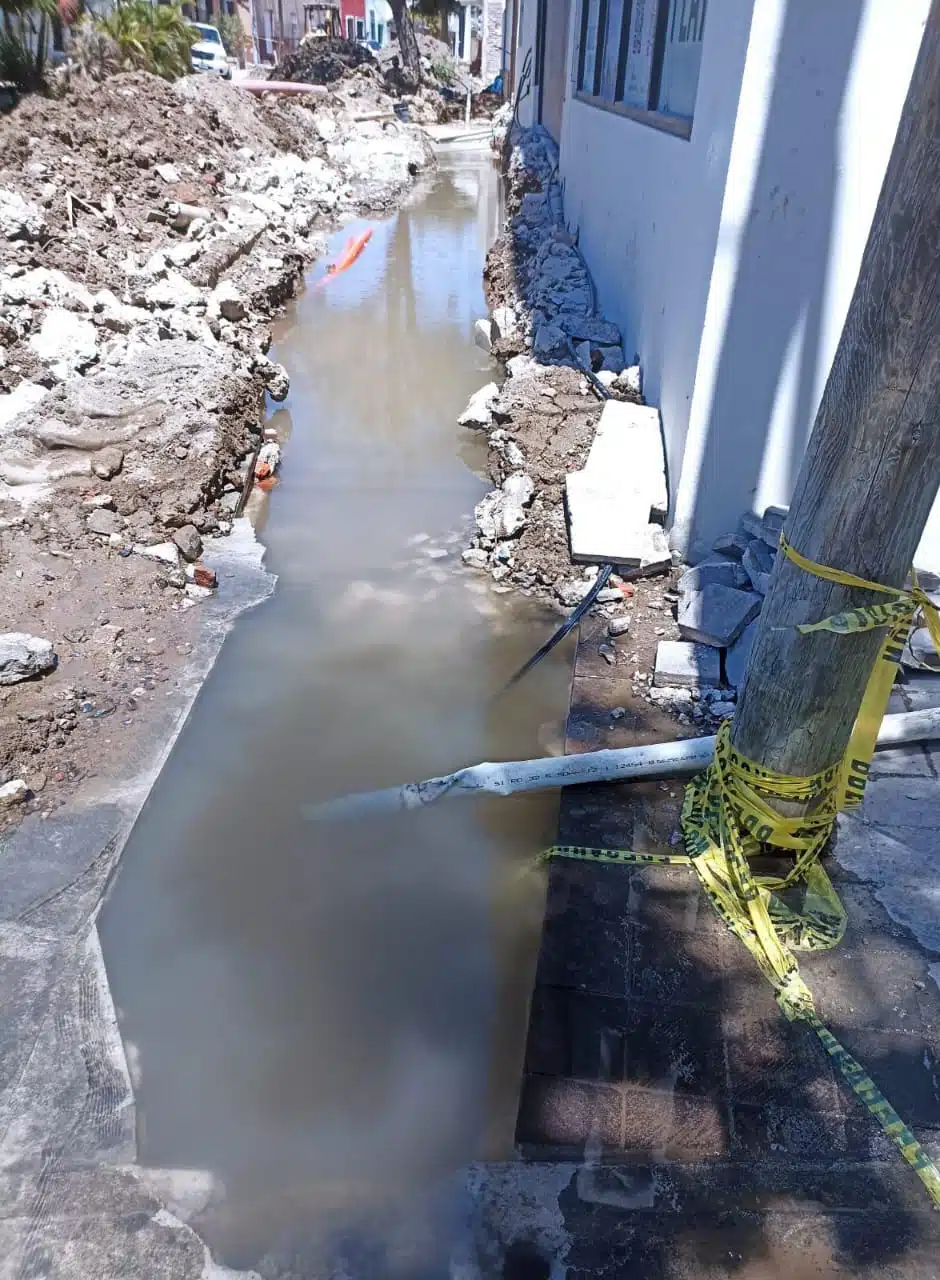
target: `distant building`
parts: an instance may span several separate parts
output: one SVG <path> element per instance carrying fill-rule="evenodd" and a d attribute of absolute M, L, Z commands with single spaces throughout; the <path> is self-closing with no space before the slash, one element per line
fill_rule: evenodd
<path fill-rule="evenodd" d="M 587 0 L 509 0 L 505 24 L 514 85 L 530 65 L 529 90 L 518 109 L 523 124 L 541 123 L 557 141 L 566 220 L 595 276 L 601 310 L 622 328 L 628 361 L 636 354 L 642 364 L 646 399 L 661 411 L 669 474 L 671 535 L 676 549 L 699 556 L 747 510 L 788 503 L 846 316 L 924 28 L 930 0 Z M 940 541 L 939 507 L 930 521 Z"/>

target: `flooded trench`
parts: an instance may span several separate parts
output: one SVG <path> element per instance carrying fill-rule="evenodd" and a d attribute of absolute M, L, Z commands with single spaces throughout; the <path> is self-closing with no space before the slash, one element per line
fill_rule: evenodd
<path fill-rule="evenodd" d="M 501 593 L 459 564 L 462 536 L 487 485 L 481 478 L 485 441 L 455 425 L 468 396 L 497 371 L 472 340 L 472 321 L 485 312 L 480 271 L 500 213 L 498 177 L 490 156 L 453 157 L 406 209 L 374 226 L 373 238 L 354 268 L 320 288 L 321 263 L 280 325 L 273 353 L 292 373 L 291 398 L 271 417 L 284 442 L 283 480 L 256 516 L 277 590 L 237 623 L 135 828 L 99 923 L 107 966 L 137 1095 L 139 1156 L 145 1166 L 206 1171 L 216 1192 L 200 1227 L 222 1261 L 239 1267 L 312 1246 L 352 1218 L 393 1214 L 399 1236 L 412 1206 L 444 1202 L 466 1163 L 509 1154 L 542 901 L 539 879 L 518 873 L 554 834 L 555 800 L 545 796 L 467 802 L 340 827 L 311 827 L 298 811 L 308 801 L 437 774 L 480 760 L 539 754 L 559 735 L 567 700 L 569 657 L 561 651 L 504 699 L 491 695 L 546 635 L 550 620 L 531 601 Z M 446 1275 L 447 1228 L 424 1226 L 406 1247 L 381 1230 L 357 1263 L 347 1236 L 331 1248 L 350 1277 Z M 332 238 L 334 252 L 361 225 L 354 223 Z"/>

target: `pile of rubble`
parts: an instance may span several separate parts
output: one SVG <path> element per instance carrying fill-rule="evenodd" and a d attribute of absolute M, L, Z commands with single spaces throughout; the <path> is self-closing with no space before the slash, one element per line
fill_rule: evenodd
<path fill-rule="evenodd" d="M 155 686 L 192 647 L 187 610 L 212 592 L 215 577 L 200 561 L 203 539 L 229 534 L 253 476 L 270 476 L 279 461 L 278 441 L 264 438 L 265 393 L 282 400 L 288 392 L 287 372 L 268 358 L 271 318 L 296 289 L 306 263 L 325 251 L 324 231 L 340 217 L 389 206 L 433 159 L 423 131 L 395 122 L 357 122 L 337 94 L 310 104 L 256 98 L 207 76 L 172 84 L 135 72 L 96 85 L 80 84 L 61 100 L 28 98 L 0 124 L 0 564 L 6 585 L 0 625 L 10 646 L 49 644 L 59 660 L 41 679 L 16 677 L 16 663 L 0 674 L 0 785 L 24 779 L 38 796 L 34 774 L 65 784 L 107 763 L 82 733 L 101 712 L 110 716 L 108 742 L 119 752 L 122 724 L 131 733 Z"/>
<path fill-rule="evenodd" d="M 619 570 L 599 597 L 590 631 L 609 666 L 629 668 L 635 698 L 654 703 L 704 733 L 733 711 L 786 512 L 772 507 L 762 517 L 745 515 L 739 532 L 717 541 L 714 556 L 677 576 L 664 530 L 668 498 L 659 412 L 643 404 L 640 369 L 626 366 L 620 332 L 612 322 L 596 314 L 596 295 L 590 273 L 564 225 L 554 142 L 538 127 L 515 136 L 508 158 L 508 226 L 488 256 L 485 279 L 491 315 L 477 324 L 477 341 L 506 362 L 504 385 L 493 382 L 474 395 L 459 422 L 488 432 L 488 471 L 497 486 L 476 508 L 476 532 L 463 554 L 464 564 L 489 573 L 499 589 L 550 597 L 564 613 L 585 597 L 602 563 L 614 563 Z M 639 651 L 656 652 L 655 670 L 643 670 Z"/>
<path fill-rule="evenodd" d="M 269 74 L 269 79 L 301 82 L 324 85 L 330 84 L 341 79 L 351 71 L 363 65 L 377 67 L 376 59 L 369 49 L 356 41 L 342 38 L 308 38 L 302 40 L 296 50 L 291 51 Z"/>
<path fill-rule="evenodd" d="M 787 511 L 781 507 L 768 507 L 762 517 L 750 512 L 743 514 L 737 531 L 716 539 L 712 555 L 684 572 L 677 582 L 675 620 L 678 639 L 663 640 L 658 647 L 648 700 L 677 714 L 684 723 L 697 722 L 707 725 L 733 715 L 737 694 L 742 686 L 764 598 L 767 592 Z"/>
<path fill-rule="evenodd" d="M 491 315 L 477 324 L 477 341 L 506 363 L 506 379 L 501 387 L 492 382 L 474 395 L 458 422 L 488 434 L 488 472 L 497 487 L 476 507 L 476 532 L 464 554 L 464 563 L 489 573 L 498 585 L 549 599 L 565 612 L 584 597 L 598 571 L 594 556 L 570 550 L 564 503 L 575 472 L 584 474 L 593 488 L 610 465 L 596 456 L 603 445 L 602 414 L 628 413 L 642 404 L 639 368 L 625 366 L 620 333 L 613 323 L 597 315 L 593 281 L 563 222 L 560 191 L 554 180 L 558 149 L 544 129 L 523 130 L 512 147 L 508 165 L 508 225 L 488 255 L 484 279 Z M 617 556 L 627 578 L 671 568 L 671 560 L 659 525 L 654 557 L 649 533 L 641 556 Z M 665 485 L 661 446 L 657 445 L 658 490 Z M 604 391 L 601 399 L 584 370 L 593 372 Z M 657 518 L 661 523 L 666 511 L 660 498 Z M 616 580 L 609 590 L 622 600 Z"/>

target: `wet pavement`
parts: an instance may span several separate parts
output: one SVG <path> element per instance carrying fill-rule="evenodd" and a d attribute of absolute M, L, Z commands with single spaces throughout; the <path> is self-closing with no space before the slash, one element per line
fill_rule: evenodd
<path fill-rule="evenodd" d="M 546 913 L 527 1041 L 525 1073 L 517 1130 L 522 1165 L 490 1171 L 488 1218 L 497 1236 L 534 1201 L 542 1204 L 541 1227 L 528 1235 L 543 1276 L 785 1279 L 840 1276 L 933 1280 L 939 1274 L 940 1219 L 916 1174 L 843 1081 L 832 1061 L 809 1028 L 788 1024 L 744 947 L 712 911 L 690 868 L 601 865 L 556 858 L 550 865 Z M 844 942 L 833 951 L 799 955 L 821 1019 L 869 1073 L 935 1162 L 940 1159 L 940 966 L 936 962 L 940 842 L 935 824 L 940 792 L 937 744 L 913 745 L 877 753 L 863 810 L 842 820 L 827 869 L 850 917 Z M 668 782 L 571 789 L 561 794 L 560 838 L 563 843 L 669 853 L 678 823 L 682 787 Z M 590 627 L 581 629 L 567 732 L 566 751 L 629 745 L 650 735 L 649 706 L 631 696 L 628 682 L 603 673 Z M 892 709 L 940 703 L 940 681 L 906 678 L 893 695 Z M 610 706 L 621 703 L 626 713 L 611 723 Z"/>
<path fill-rule="evenodd" d="M 460 537 L 486 487 L 477 475 L 483 442 L 455 424 L 469 397 L 496 369 L 472 340 L 472 321 L 485 312 L 481 280 L 484 253 L 499 218 L 499 186 L 489 155 L 444 162 L 433 185 L 375 232 L 355 267 L 325 284 L 321 267 L 280 327 L 272 354 L 292 372 L 291 398 L 271 418 L 284 443 L 283 477 L 270 498 L 251 504 L 278 584 L 272 597 L 236 625 L 134 830 L 100 920 L 102 944 L 135 1088 L 140 1162 L 145 1166 L 207 1171 L 215 1191 L 199 1228 L 221 1261 L 253 1267 L 265 1256 L 288 1256 L 302 1228 L 306 1249 L 348 1209 L 358 1221 L 388 1213 L 430 1215 L 400 1266 L 379 1225 L 355 1276 L 418 1275 L 428 1258 L 450 1256 L 451 1183 L 469 1161 L 509 1155 L 543 895 L 538 879 L 517 874 L 553 835 L 557 802 L 550 796 L 471 804 L 326 830 L 301 820 L 304 802 L 442 773 L 481 759 L 540 754 L 561 735 L 571 656 L 562 649 L 504 700 L 491 695 L 556 622 L 532 603 L 497 592 L 459 564 Z M 356 1250 L 343 1240 L 322 1246 L 342 1259 Z M 333 239 L 334 250 L 366 224 L 353 223 Z"/>

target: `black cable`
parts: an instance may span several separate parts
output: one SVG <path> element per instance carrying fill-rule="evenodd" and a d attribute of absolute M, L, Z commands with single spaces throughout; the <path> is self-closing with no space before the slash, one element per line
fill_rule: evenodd
<path fill-rule="evenodd" d="M 601 565 L 598 576 L 591 588 L 571 614 L 549 639 L 515 672 L 500 692 L 505 693 L 520 680 L 567 636 L 596 601 L 597 597 L 607 582 L 613 570 L 613 564 Z"/>

